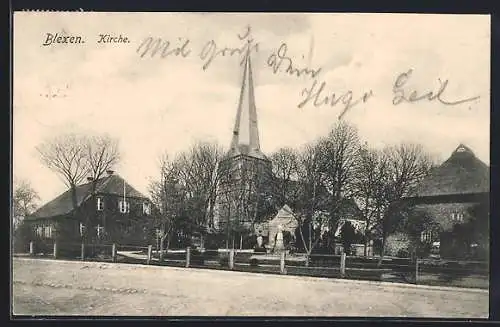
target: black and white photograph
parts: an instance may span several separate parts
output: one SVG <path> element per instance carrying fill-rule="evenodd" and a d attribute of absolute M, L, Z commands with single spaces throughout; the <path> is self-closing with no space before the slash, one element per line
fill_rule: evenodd
<path fill-rule="evenodd" d="M 13 13 L 11 245 L 11 315 L 18 316 L 315 317 L 488 318 L 490 277 L 490 16 L 466 14 L 315 13 L 64 12 L 20 11 Z"/>

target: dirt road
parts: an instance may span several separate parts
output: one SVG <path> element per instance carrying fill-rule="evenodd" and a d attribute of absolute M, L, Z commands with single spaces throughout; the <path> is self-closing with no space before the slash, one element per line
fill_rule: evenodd
<path fill-rule="evenodd" d="M 288 276 L 281 276 L 223 271 L 121 264 L 14 258 L 13 267 L 13 310 L 15 314 L 44 315 L 144 315 L 165 316 L 188 315 L 204 316 L 208 315 L 229 316 L 368 316 L 483 318 L 488 316 L 488 292 L 483 290 L 451 288 L 441 288 L 385 283 Z"/>

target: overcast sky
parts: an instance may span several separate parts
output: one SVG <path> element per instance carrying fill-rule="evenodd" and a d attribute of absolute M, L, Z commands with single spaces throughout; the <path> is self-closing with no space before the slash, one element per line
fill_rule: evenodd
<path fill-rule="evenodd" d="M 157 157 L 164 151 L 174 154 L 186 148 L 197 139 L 218 141 L 227 148 L 230 142 L 237 106 L 242 71 L 239 56 L 217 56 L 204 71 L 205 61 L 199 56 L 203 48 L 211 39 L 220 47 L 241 48 L 247 40 L 241 40 L 250 25 L 253 43 L 259 43 L 258 51 L 251 53 L 262 150 L 268 154 L 282 146 L 297 147 L 327 133 L 343 110 L 342 101 L 335 105 L 314 106 L 311 100 L 300 109 L 297 105 L 305 99 L 303 89 L 326 82 L 322 97 L 336 93 L 338 97 L 350 90 L 355 101 L 371 90 L 374 95 L 354 106 L 341 118 L 356 126 L 363 140 L 376 147 L 403 142 L 419 142 L 444 161 L 461 142 L 468 145 L 482 161 L 489 163 L 490 75 L 490 16 L 440 15 L 345 14 L 181 14 L 155 13 L 15 13 L 14 18 L 14 93 L 13 124 L 14 178 L 29 179 L 44 203 L 65 190 L 62 181 L 38 161 L 35 146 L 45 139 L 64 132 L 107 133 L 119 139 L 124 159 L 115 170 L 140 191 L 146 193 L 149 179 L 158 175 Z M 393 105 L 393 86 L 398 75 L 411 69 L 412 73 L 404 87 L 406 96 L 415 89 L 420 94 L 439 90 L 440 82 L 449 81 L 441 99 L 449 102 L 478 97 L 474 100 L 451 106 L 429 100 Z M 190 54 L 186 57 L 142 57 L 136 51 L 143 40 L 150 36 L 170 40 L 173 48 L 189 39 Z M 316 78 L 290 76 L 285 71 L 288 63 L 284 61 L 276 74 L 267 63 L 283 42 L 287 44 L 287 53 L 296 68 L 322 69 Z M 48 34 L 83 36 L 84 44 L 59 44 L 43 46 Z M 98 44 L 99 34 L 123 35 L 131 40 L 125 44 Z"/>

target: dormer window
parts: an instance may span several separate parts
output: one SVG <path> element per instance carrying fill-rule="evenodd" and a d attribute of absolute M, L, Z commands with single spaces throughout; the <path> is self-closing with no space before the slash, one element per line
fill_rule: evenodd
<path fill-rule="evenodd" d="M 151 213 L 151 207 L 150 203 L 146 202 L 144 202 L 143 205 L 143 214 L 148 215 L 152 214 Z"/>
<path fill-rule="evenodd" d="M 130 204 L 129 202 L 124 200 L 120 200 L 119 203 L 119 209 L 120 213 L 129 213 L 130 211 Z"/>
<path fill-rule="evenodd" d="M 104 207 L 104 205 L 103 198 L 99 197 L 97 197 L 97 211 L 103 211 Z"/>

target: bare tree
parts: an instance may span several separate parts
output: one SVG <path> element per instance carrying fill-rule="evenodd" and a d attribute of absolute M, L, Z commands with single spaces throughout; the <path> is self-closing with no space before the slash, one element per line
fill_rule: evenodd
<path fill-rule="evenodd" d="M 57 174 L 71 191 L 72 206 L 76 215 L 78 207 L 78 201 L 75 187 L 85 180 L 89 172 L 89 168 L 87 160 L 87 153 L 85 150 L 85 138 L 74 134 L 64 134 L 48 140 L 36 147 L 42 162 L 45 166 Z"/>
<path fill-rule="evenodd" d="M 274 178 L 273 186 L 277 204 L 279 207 L 285 204 L 291 205 L 294 209 L 297 196 L 297 187 L 294 187 L 298 178 L 298 153 L 294 149 L 287 147 L 279 149 L 269 157 L 271 158 Z"/>
<path fill-rule="evenodd" d="M 12 210 L 13 226 L 14 230 L 18 227 L 23 220 L 29 215 L 34 212 L 37 207 L 37 203 L 40 199 L 38 194 L 27 180 L 14 180 L 14 186 L 12 202 Z"/>
<path fill-rule="evenodd" d="M 94 181 L 96 181 L 102 177 L 105 173 L 107 171 L 114 167 L 119 162 L 120 158 L 119 144 L 118 140 L 113 138 L 105 134 L 103 135 L 95 135 L 84 138 L 84 146 L 87 166 L 90 174 Z M 95 182 L 94 185 L 93 191 L 95 191 Z"/>
<path fill-rule="evenodd" d="M 355 170 L 357 162 L 357 156 L 359 149 L 359 139 L 357 129 L 343 121 L 339 121 L 326 138 L 320 141 L 321 155 L 321 172 L 324 174 L 325 186 L 331 194 L 331 202 L 329 207 L 330 215 L 329 229 L 334 230 L 340 218 L 340 212 L 343 199 L 352 197 L 354 193 L 353 183 Z"/>
<path fill-rule="evenodd" d="M 158 207 L 162 208 L 160 219 L 162 238 L 160 243 L 163 245 L 165 238 L 169 244 L 171 235 L 177 226 L 175 223 L 182 214 L 184 227 L 188 229 L 188 233 L 194 232 L 200 234 L 203 246 L 203 237 L 212 214 L 211 208 L 215 200 L 217 181 L 217 163 L 221 156 L 222 150 L 220 146 L 214 143 L 196 142 L 189 150 L 178 153 L 172 160 L 165 154 L 160 160 L 160 181 L 153 181 L 150 185 L 150 192 Z"/>
<path fill-rule="evenodd" d="M 165 154 L 160 157 L 159 163 L 160 169 L 160 180 L 150 182 L 150 192 L 152 200 L 156 208 L 159 208 L 159 212 L 155 212 L 159 240 L 160 252 L 160 260 L 163 260 L 165 241 L 167 242 L 165 250 L 169 250 L 171 238 L 176 225 L 177 220 L 183 218 L 183 206 L 185 199 L 184 189 L 179 183 L 179 168 L 175 162 L 169 160 L 168 154 Z"/>
<path fill-rule="evenodd" d="M 372 238 L 372 233 L 374 229 L 378 227 L 379 218 L 377 216 L 379 211 L 377 206 L 380 202 L 379 199 L 384 198 L 385 189 L 388 179 L 388 172 L 387 158 L 382 151 L 371 149 L 365 144 L 359 149 L 357 163 L 354 174 L 354 185 L 356 201 L 366 222 L 366 227 L 364 231 L 364 255 L 367 256 L 367 244 Z"/>
<path fill-rule="evenodd" d="M 421 180 L 428 175 L 434 165 L 431 156 L 425 152 L 422 146 L 417 144 L 412 144 L 402 143 L 399 145 L 386 147 L 383 151 L 386 163 L 387 171 L 380 180 L 384 182 L 384 192 L 375 198 L 375 208 L 377 228 L 382 240 L 382 252 L 379 263 L 381 263 L 384 254 L 387 236 L 396 230 L 400 222 L 399 221 L 405 214 L 408 208 L 400 204 L 403 197 L 412 195 Z"/>
<path fill-rule="evenodd" d="M 217 183 L 219 177 L 213 174 L 217 167 L 217 164 L 222 156 L 223 150 L 218 144 L 205 142 L 196 142 L 188 151 L 180 154 L 176 159 L 179 169 L 179 180 L 181 184 L 185 186 L 188 197 L 187 201 L 189 214 L 192 222 L 193 229 L 203 237 L 205 231 L 212 214 L 210 210 L 212 204 L 215 200 Z"/>
<path fill-rule="evenodd" d="M 313 249 L 318 245 L 321 240 L 317 230 L 313 231 L 313 226 L 315 214 L 318 210 L 323 209 L 325 205 L 324 189 L 324 175 L 321 171 L 322 160 L 321 155 L 321 148 L 320 143 L 307 144 L 301 152 L 298 159 L 298 170 L 299 196 L 297 206 L 297 220 L 299 232 L 306 254 L 306 265 L 309 265 L 309 258 Z M 306 231 L 308 233 L 307 242 L 305 235 Z M 307 225 L 307 231 L 303 230 Z M 323 222 L 320 222 L 320 228 Z"/>
<path fill-rule="evenodd" d="M 109 169 L 116 165 L 120 159 L 120 154 L 118 146 L 118 140 L 112 138 L 107 135 L 97 135 L 91 136 L 71 134 L 63 134 L 42 143 L 37 148 L 41 161 L 50 169 L 56 173 L 61 177 L 66 186 L 70 189 L 73 209 L 73 214 L 76 219 L 81 220 L 76 188 L 80 184 L 90 175 L 93 179 L 91 191 L 87 196 L 93 197 L 95 193 L 98 179 Z M 90 216 L 84 217 L 86 229 L 84 237 L 88 237 L 90 230 L 89 226 Z"/>

